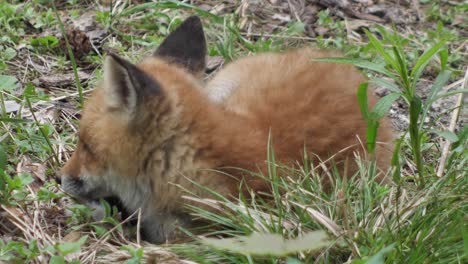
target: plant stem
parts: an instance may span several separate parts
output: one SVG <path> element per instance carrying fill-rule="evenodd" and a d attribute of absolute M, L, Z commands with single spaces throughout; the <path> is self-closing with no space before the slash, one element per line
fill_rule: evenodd
<path fill-rule="evenodd" d="M 75 79 L 75 83 L 78 91 L 79 96 L 80 106 L 83 107 L 84 102 L 83 89 L 81 85 L 78 73 L 76 61 L 72 50 L 62 21 L 61 20 L 55 5 L 54 1 L 50 1 L 50 2 L 52 6 L 58 22 L 60 27 L 60 29 L 65 41 L 69 57 L 72 64 L 73 71 Z"/>
<path fill-rule="evenodd" d="M 419 188 L 423 188 L 425 184 L 424 177 L 424 170 L 422 162 L 420 135 L 418 127 L 418 120 L 420 113 L 421 106 L 419 98 L 415 97 L 411 100 L 410 107 L 410 121 L 409 128 L 411 143 L 412 150 L 418 172 L 418 177 L 420 185 Z"/>

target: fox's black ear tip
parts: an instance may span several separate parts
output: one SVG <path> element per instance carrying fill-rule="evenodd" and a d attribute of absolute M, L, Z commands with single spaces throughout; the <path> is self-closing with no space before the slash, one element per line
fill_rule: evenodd
<path fill-rule="evenodd" d="M 126 65 L 130 63 L 115 53 L 111 52 L 107 52 L 105 58 L 105 62 L 108 63 L 115 62 L 121 65 Z"/>
<path fill-rule="evenodd" d="M 202 27 L 202 23 L 201 20 L 199 16 L 194 15 L 187 18 L 182 24 L 194 27 Z"/>
<path fill-rule="evenodd" d="M 119 58 L 120 57 L 116 54 L 112 52 L 107 52 L 105 58 L 107 58 L 105 59 L 110 58 L 115 60 Z"/>
<path fill-rule="evenodd" d="M 105 58 L 106 59 L 111 59 L 120 63 L 125 60 L 117 54 L 113 52 L 107 52 Z"/>

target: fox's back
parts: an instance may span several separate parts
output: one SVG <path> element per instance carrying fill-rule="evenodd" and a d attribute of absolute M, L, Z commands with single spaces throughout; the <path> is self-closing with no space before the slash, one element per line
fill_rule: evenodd
<path fill-rule="evenodd" d="M 208 96 L 214 101 L 223 105 L 226 109 L 255 120 L 261 130 L 271 130 L 274 142 L 275 151 L 291 160 L 298 159 L 303 153 L 304 145 L 311 152 L 320 156 L 338 152 L 346 148 L 358 145 L 360 140 L 365 144 L 366 126 L 359 108 L 356 94 L 358 86 L 366 80 L 363 76 L 355 67 L 348 65 L 312 61 L 314 58 L 342 56 L 338 53 L 307 48 L 303 48 L 283 53 L 267 53 L 240 59 L 226 66 L 207 86 Z M 387 122 L 383 119 L 378 141 L 391 142 L 391 134 Z M 383 156 L 380 163 L 383 168 L 387 167 L 389 151 L 379 151 L 382 147 L 378 147 L 379 155 Z M 374 105 L 376 100 L 375 96 L 369 93 L 369 105 Z"/>

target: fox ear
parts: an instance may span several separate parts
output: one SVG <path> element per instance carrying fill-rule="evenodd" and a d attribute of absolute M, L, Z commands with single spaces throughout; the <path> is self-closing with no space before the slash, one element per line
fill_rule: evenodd
<path fill-rule="evenodd" d="M 191 16 L 184 21 L 176 30 L 169 34 L 159 47 L 154 54 L 155 56 L 164 58 L 183 66 L 192 73 L 197 74 L 202 73 L 205 68 L 206 42 L 204 33 L 200 18 L 196 16 Z"/>
<path fill-rule="evenodd" d="M 134 113 L 139 103 L 143 101 L 146 96 L 155 95 L 160 93 L 160 89 L 159 84 L 144 72 L 131 63 L 114 54 L 108 54 L 105 59 L 104 66 L 104 81 L 103 86 L 105 93 L 105 102 L 107 103 L 108 107 L 114 110 L 123 110 L 129 113 Z"/>

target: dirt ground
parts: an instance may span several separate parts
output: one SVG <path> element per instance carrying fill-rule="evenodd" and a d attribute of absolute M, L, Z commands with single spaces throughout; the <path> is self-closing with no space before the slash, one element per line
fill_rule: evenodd
<path fill-rule="evenodd" d="M 206 16 L 204 20 L 212 30 L 222 30 L 222 27 L 210 26 L 209 13 L 220 18 L 234 14 L 238 18 L 237 23 L 240 35 L 251 43 L 262 42 L 280 38 L 284 41 L 283 47 L 332 42 L 340 38 L 345 42 L 340 48 L 353 51 L 353 46 L 364 46 L 368 42 L 364 30 L 380 25 L 390 30 L 393 25 L 398 33 L 412 40 L 412 49 L 422 51 L 427 48 L 426 41 L 430 41 L 432 36 L 426 32 L 439 30 L 436 24 L 445 17 L 432 15 L 433 1 L 396 0 L 224 0 L 193 0 L 184 2 L 197 8 L 185 8 L 176 11 L 182 17 L 197 13 Z M 19 88 L 13 94 L 19 98 L 28 88 L 28 83 L 32 83 L 38 92 L 48 95 L 50 100 L 33 103 L 34 115 L 27 108 L 23 108 L 13 100 L 6 100 L 6 112 L 11 115 L 21 111 L 20 117 L 46 123 L 53 123 L 59 131 L 63 126 L 73 126 L 63 120 L 78 118 L 80 111 L 74 73 L 68 57 L 62 58 L 52 55 L 56 52 L 67 55 L 65 39 L 59 27 L 47 28 L 34 26 L 38 23 L 33 16 L 20 22 L 24 24 L 25 37 L 48 42 L 47 36 L 55 36 L 59 41 L 52 53 L 32 54 L 26 44 L 21 44 L 15 47 L 17 56 L 8 63 L 8 69 L 1 74 L 16 76 Z M 57 8 L 65 27 L 66 33 L 78 65 L 78 78 L 85 89 L 84 96 L 89 93 L 91 86 L 100 78 L 95 74 L 101 66 L 100 61 L 90 60 L 89 55 L 102 55 L 110 51 L 118 52 L 127 49 L 114 44 L 117 38 L 124 39 L 126 34 L 131 35 L 135 45 L 128 49 L 146 50 L 147 42 L 134 40 L 138 37 L 145 39 L 150 29 L 132 27 L 131 22 L 114 25 L 118 30 L 107 28 L 100 23 L 98 11 L 110 10 L 109 1 L 81 1 L 77 15 L 70 15 L 71 6 L 64 1 L 56 1 Z M 457 37 L 448 43 L 448 50 L 457 57 L 450 65 L 455 74 L 442 90 L 446 92 L 462 89 L 468 60 L 468 21 L 465 13 L 449 14 L 450 18 L 443 22 L 443 31 L 456 32 Z M 431 106 L 429 114 L 424 121 L 425 126 L 445 130 L 450 126 L 454 107 L 461 96 L 455 95 L 437 101 Z M 58 234 L 70 213 L 62 209 L 71 202 L 66 199 L 59 199 L 64 203 L 51 206 L 39 203 L 42 219 L 50 229 L 45 232 L 44 240 L 53 243 L 53 239 L 48 234 Z M 388 114 L 396 131 L 406 131 L 409 123 L 407 104 L 401 99 L 394 103 Z M 423 101 L 427 98 L 438 71 L 434 65 L 424 72 L 416 91 Z M 17 166 L 17 172 L 28 170 L 39 178 L 46 176 L 44 164 L 35 163 L 26 157 Z M 224 65 L 225 59 L 218 55 L 209 57 L 206 71 L 208 76 Z M 466 126 L 468 120 L 467 97 L 465 96 L 456 129 Z M 0 231 L 9 230 L 7 236 L 14 237 L 22 231 L 9 223 L 1 226 Z M 296 21 L 305 27 L 298 34 L 283 36 Z M 439 14 L 445 14 L 450 7 L 460 2 L 455 1 L 440 1 Z M 126 16 L 127 22 L 144 16 L 145 9 Z M 215 43 L 221 33 L 207 32 L 209 43 Z M 390 92 L 385 87 L 376 87 L 375 92 L 381 98 Z M 124 13 L 124 1 L 114 1 L 115 9 Z M 22 215 L 16 208 L 10 208 L 9 215 Z M 131 243 L 122 238 L 113 238 L 122 245 Z M 113 256 L 103 257 L 103 262 L 113 260 Z M 143 4 L 150 1 L 134 1 L 130 4 Z M 169 15 L 174 11 L 163 9 L 162 13 Z M 161 23 L 169 28 L 168 21 L 162 18 Z M 171 254 L 167 254 L 168 260 L 175 257 Z M 38 186 L 31 185 L 32 189 L 37 190 Z M 47 180 L 40 179 L 42 185 Z"/>

